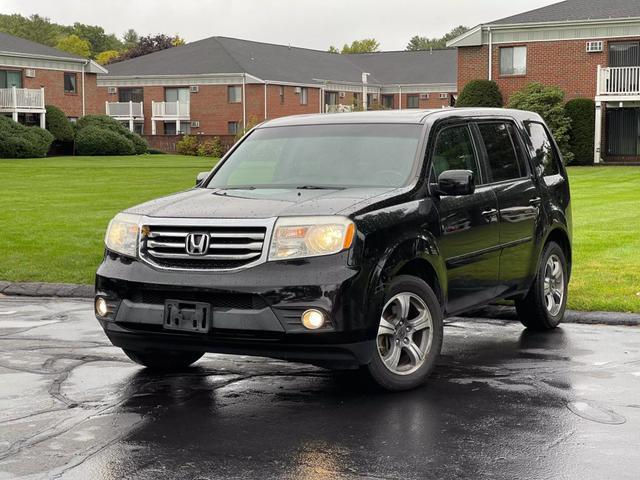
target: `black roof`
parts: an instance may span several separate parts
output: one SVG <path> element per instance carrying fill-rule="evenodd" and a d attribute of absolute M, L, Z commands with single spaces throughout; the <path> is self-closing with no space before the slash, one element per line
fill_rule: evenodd
<path fill-rule="evenodd" d="M 76 60 L 83 60 L 82 57 L 25 39 L 13 36 L 3 32 L 0 32 L 0 52 L 6 52 L 31 55 L 66 58 Z"/>
<path fill-rule="evenodd" d="M 487 23 L 490 25 L 555 22 L 616 19 L 640 17 L 640 0 L 568 0 Z"/>
<path fill-rule="evenodd" d="M 457 80 L 457 55 L 454 49 L 417 52 L 388 52 L 354 55 L 343 55 L 317 50 L 224 37 L 211 37 L 195 42 L 109 65 L 109 76 L 195 75 L 217 73 L 247 73 L 262 80 L 309 84 L 316 84 L 324 81 L 361 83 L 363 71 L 370 73 L 369 84 L 422 84 L 445 83 L 455 84 Z"/>

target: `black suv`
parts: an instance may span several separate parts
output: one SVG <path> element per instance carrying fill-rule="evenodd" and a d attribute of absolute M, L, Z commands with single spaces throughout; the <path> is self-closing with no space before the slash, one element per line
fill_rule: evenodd
<path fill-rule="evenodd" d="M 541 118 L 534 113 L 495 109 L 452 109 L 427 111 L 373 112 L 289 117 L 265 122 L 246 135 L 211 171 L 200 175 L 193 189 L 130 208 L 112 219 L 106 237 L 106 252 L 96 276 L 96 315 L 110 340 L 136 362 L 155 369 L 185 368 L 207 352 L 258 355 L 312 363 L 336 369 L 361 369 L 387 390 L 403 390 L 422 383 L 433 368 L 443 342 L 443 317 L 458 314 L 499 299 L 514 299 L 519 318 L 529 329 L 554 329 L 564 316 L 571 263 L 571 222 L 569 184 L 558 147 Z"/>

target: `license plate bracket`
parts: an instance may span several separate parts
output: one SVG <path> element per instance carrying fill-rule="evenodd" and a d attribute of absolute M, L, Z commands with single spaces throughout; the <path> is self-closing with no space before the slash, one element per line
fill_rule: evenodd
<path fill-rule="evenodd" d="M 212 312 L 211 305 L 207 303 L 176 300 L 165 300 L 163 328 L 169 330 L 202 333 L 208 333 L 210 329 L 211 325 Z"/>

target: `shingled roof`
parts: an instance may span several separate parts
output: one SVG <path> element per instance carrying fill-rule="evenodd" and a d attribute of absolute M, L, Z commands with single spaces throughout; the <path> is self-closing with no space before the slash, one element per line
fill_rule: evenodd
<path fill-rule="evenodd" d="M 0 32 L 0 52 L 20 54 L 36 56 L 53 57 L 63 58 L 77 60 L 84 60 L 82 57 L 44 45 L 28 40 L 10 35 L 6 33 Z"/>
<path fill-rule="evenodd" d="M 385 52 L 369 54 L 343 55 L 317 50 L 224 37 L 211 37 L 195 42 L 109 65 L 109 76 L 196 75 L 222 73 L 232 74 L 246 73 L 266 81 L 314 84 L 325 82 L 347 82 L 360 83 L 363 71 L 370 73 L 369 82 L 373 84 L 429 84 L 434 83 L 455 84 L 457 76 L 456 50 L 438 50 L 431 52 Z"/>
<path fill-rule="evenodd" d="M 566 21 L 578 21 L 635 18 L 640 18 L 640 0 L 567 0 L 561 2 L 487 23 L 488 25 L 559 22 Z"/>

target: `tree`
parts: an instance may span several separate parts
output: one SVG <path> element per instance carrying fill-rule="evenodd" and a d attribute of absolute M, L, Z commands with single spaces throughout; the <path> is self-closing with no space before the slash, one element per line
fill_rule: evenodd
<path fill-rule="evenodd" d="M 55 46 L 59 36 L 65 33 L 59 25 L 52 23 L 48 18 L 37 15 L 38 14 L 27 17 L 17 14 L 10 15 L 0 15 L 0 31 L 7 33 L 11 35 L 26 39 L 49 46 Z"/>
<path fill-rule="evenodd" d="M 76 35 L 72 34 L 62 38 L 57 42 L 56 47 L 60 50 L 77 55 L 84 58 L 89 58 L 91 53 L 90 49 L 90 45 L 88 41 L 82 39 Z"/>
<path fill-rule="evenodd" d="M 139 42 L 139 36 L 137 32 L 133 29 L 129 29 L 124 33 L 123 37 L 124 45 L 126 49 L 132 48 L 134 46 Z"/>
<path fill-rule="evenodd" d="M 87 25 L 77 22 L 71 27 L 65 27 L 69 35 L 76 35 L 90 44 L 90 54 L 92 58 L 100 52 L 111 50 L 120 50 L 123 46 L 122 42 L 113 34 L 106 34 L 103 28 L 99 26 Z"/>
<path fill-rule="evenodd" d="M 566 103 L 565 108 L 566 114 L 571 120 L 571 127 L 569 141 L 571 151 L 574 155 L 574 163 L 585 164 L 592 164 L 594 157 L 595 121 L 595 104 L 594 100 L 586 98 L 577 98 Z"/>
<path fill-rule="evenodd" d="M 545 121 L 559 146 L 566 163 L 570 163 L 574 157 L 570 147 L 570 137 L 571 121 L 566 113 L 564 105 L 564 93 L 560 88 L 553 86 L 546 86 L 540 83 L 534 82 L 526 86 L 511 96 L 508 107 L 516 109 L 531 111 L 539 114 Z"/>
<path fill-rule="evenodd" d="M 68 119 L 62 110 L 55 106 L 51 105 L 46 105 L 46 115 L 45 119 L 46 123 L 46 128 L 54 137 L 54 139 L 60 142 L 72 142 L 74 139 L 74 131 L 72 123 Z"/>
<path fill-rule="evenodd" d="M 446 43 L 450 40 L 459 36 L 465 33 L 469 30 L 468 27 L 460 25 L 441 37 L 430 38 L 417 35 L 411 38 L 406 48 L 407 51 L 418 51 L 425 50 L 446 48 Z"/>
<path fill-rule="evenodd" d="M 96 60 L 99 64 L 104 65 L 106 65 L 113 62 L 113 61 L 119 57 L 120 54 L 121 53 L 115 50 L 107 50 L 96 55 Z"/>
<path fill-rule="evenodd" d="M 176 44 L 185 43 L 179 36 L 173 37 L 162 34 L 153 36 L 144 36 L 140 37 L 138 43 L 128 50 L 124 52 L 113 61 L 120 61 L 135 58 L 144 55 L 176 46 Z"/>
<path fill-rule="evenodd" d="M 502 95 L 496 82 L 487 80 L 474 80 L 465 85 L 458 98 L 456 104 L 457 107 L 481 107 L 498 108 L 502 107 L 503 103 Z"/>
<path fill-rule="evenodd" d="M 339 53 L 337 47 L 333 46 L 329 47 L 328 51 L 332 53 L 352 54 L 361 53 L 369 53 L 376 52 L 380 50 L 380 45 L 378 41 L 373 38 L 365 38 L 367 39 L 357 40 L 353 41 L 350 45 L 345 43 Z"/>

